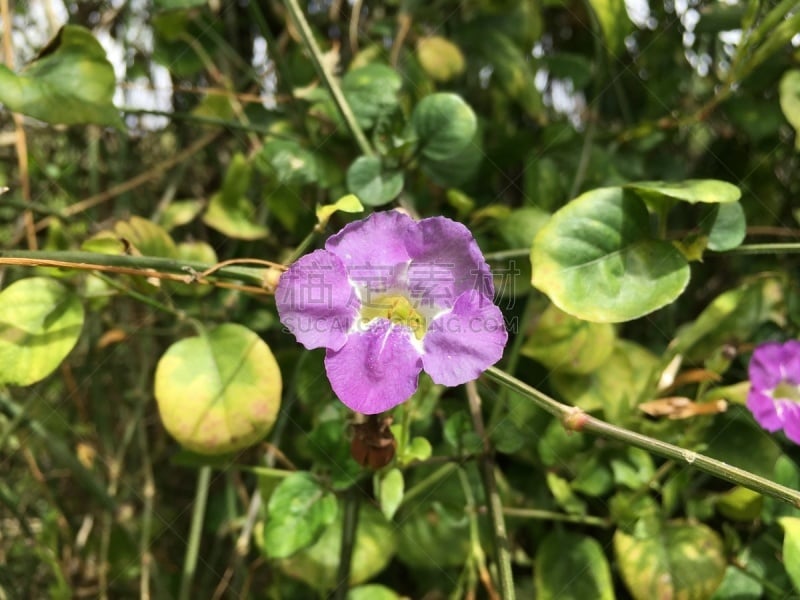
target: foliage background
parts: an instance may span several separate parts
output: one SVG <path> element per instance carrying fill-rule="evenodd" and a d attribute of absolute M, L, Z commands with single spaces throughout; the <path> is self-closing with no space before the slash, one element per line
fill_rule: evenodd
<path fill-rule="evenodd" d="M 11 189 L 0 198 L 2 249 L 120 251 L 113 245 L 123 237 L 144 255 L 205 263 L 255 257 L 286 263 L 356 216 L 338 212 L 320 224 L 317 209 L 353 191 L 365 205 L 403 206 L 425 216 L 443 214 L 467 223 L 498 274 L 499 301 L 514 334 L 501 369 L 544 391 L 620 425 L 704 453 L 798 489 L 797 448 L 758 429 L 743 407 L 748 352 L 760 341 L 796 337 L 800 318 L 797 288 L 797 148 L 800 17 L 794 2 L 637 2 L 573 0 L 310 3 L 301 8 L 366 137 L 356 140 L 322 82 L 291 12 L 292 3 L 176 0 L 1 3 L 5 62 L 0 99 L 10 110 L 0 114 L 1 183 Z M 565 429 L 521 395 L 481 380 L 483 415 L 475 420 L 463 389 L 441 389 L 424 379 L 417 396 L 396 412 L 397 462 L 373 476 L 349 458 L 350 415 L 332 397 L 318 352 L 304 352 L 281 328 L 270 296 L 228 289 L 208 291 L 168 281 L 158 288 L 135 278 L 43 268 L 5 268 L 2 287 L 35 274 L 60 280 L 79 297 L 86 314 L 77 344 L 52 375 L 24 388 L 7 375 L 0 393 L 0 594 L 10 598 L 127 597 L 299 598 L 349 593 L 341 583 L 339 539 L 360 518 L 351 574 L 355 598 L 498 597 L 501 566 L 485 507 L 494 493 L 502 503 L 518 597 L 650 598 L 667 576 L 666 598 L 789 598 L 800 579 L 795 509 L 643 451 Z M 643 180 L 684 181 L 716 178 L 739 186 L 748 242 L 772 243 L 760 254 L 737 250 L 741 239 L 721 243 L 726 252 L 708 252 L 707 225 L 720 217 L 718 205 L 683 203 L 655 215 L 665 239 L 678 240 L 692 262 L 688 289 L 659 312 L 612 327 L 582 322 L 557 311 L 530 284 L 530 245 L 549 215 L 583 192 Z M 156 362 L 175 341 L 196 334 L 196 324 L 238 323 L 259 334 L 276 355 L 283 380 L 282 412 L 266 443 L 212 459 L 183 451 L 164 430 L 152 397 Z M 415 110 L 433 92 L 452 92 L 463 98 L 477 117 L 475 137 L 455 155 L 419 151 Z M 636 405 L 655 396 L 653 373 L 661 373 L 678 346 L 688 374 L 669 391 L 707 403 L 725 397 L 729 411 L 675 420 L 649 418 Z M 14 72 L 30 62 L 28 95 L 16 95 Z M 38 54 L 64 23 L 83 27 Z M 724 233 L 735 238 L 741 221 L 734 213 Z M 495 484 L 488 487 L 479 467 L 488 464 Z M 35 69 L 51 58 L 59 69 Z"/>

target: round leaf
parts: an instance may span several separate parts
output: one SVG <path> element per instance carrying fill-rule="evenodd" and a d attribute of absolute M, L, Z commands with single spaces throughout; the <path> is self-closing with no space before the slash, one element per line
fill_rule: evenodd
<path fill-rule="evenodd" d="M 359 198 L 364 205 L 371 206 L 379 206 L 392 201 L 399 194 L 403 187 L 403 176 L 401 172 L 382 173 L 381 160 L 375 157 L 361 156 L 353 162 L 347 172 L 347 182 L 348 190 Z"/>
<path fill-rule="evenodd" d="M 639 538 L 617 529 L 614 535 L 614 551 L 624 582 L 636 600 L 651 600 L 655 598 L 666 600 L 680 599 L 685 600 L 705 600 L 710 597 L 722 581 L 727 563 L 721 539 L 713 530 L 703 524 L 688 524 L 680 522 L 672 522 L 658 525 L 659 531 L 650 533 L 645 537 Z"/>
<path fill-rule="evenodd" d="M 476 133 L 477 125 L 476 117 L 470 106 L 459 96 L 451 93 L 436 93 L 423 98 L 414 108 L 411 118 L 411 125 L 416 133 L 421 154 L 424 158 L 435 161 L 442 161 L 459 153 L 470 143 Z"/>
<path fill-rule="evenodd" d="M 746 221 L 744 211 L 740 203 L 736 202 L 734 203 L 722 204 L 717 207 L 715 218 L 710 228 L 708 242 L 708 248 L 714 251 L 724 251 L 735 248 L 741 244 L 745 237 L 746 233 Z"/>
<path fill-rule="evenodd" d="M 608 562 L 599 543 L 592 538 L 567 531 L 554 531 L 543 540 L 537 552 L 534 570 L 537 600 L 583 600 L 591 598 L 597 600 L 613 600 L 615 596 Z"/>
<path fill-rule="evenodd" d="M 0 380 L 0 384 L 30 385 L 43 379 L 53 372 L 74 347 L 80 335 L 84 318 L 84 310 L 78 298 L 58 281 L 37 277 L 19 280 L 0 292 Z"/>
<path fill-rule="evenodd" d="M 551 304 L 540 317 L 533 332 L 522 347 L 522 354 L 536 360 L 551 370 L 577 374 L 587 374 L 597 369 L 608 359 L 614 348 L 615 332 L 612 325 L 605 323 L 589 323 L 564 312 Z"/>
<path fill-rule="evenodd" d="M 398 93 L 402 85 L 402 81 L 398 73 L 389 66 L 376 63 L 371 63 L 348 72 L 342 79 L 342 90 L 351 107 L 359 125 L 366 129 L 371 129 L 379 119 L 390 114 L 395 111 L 398 105 Z"/>
<path fill-rule="evenodd" d="M 688 264 L 682 254 L 671 243 L 651 238 L 649 234 L 649 216 L 642 201 L 618 188 L 602 188 L 585 193 L 556 212 L 535 238 L 531 254 L 533 285 L 548 295 L 559 308 L 584 320 L 600 322 L 619 322 L 631 320 L 649 313 L 673 301 L 686 288 L 690 273 Z"/>
<path fill-rule="evenodd" d="M 282 381 L 278 365 L 268 346 L 257 335 L 241 325 L 224 324 L 200 336 L 184 339 L 172 345 L 159 361 L 155 376 L 155 394 L 162 421 L 168 432 L 187 449 L 203 454 L 218 454 L 239 450 L 263 438 L 272 428 L 280 406 Z"/>
<path fill-rule="evenodd" d="M 378 510 L 368 505 L 363 505 L 360 509 L 350 576 L 350 584 L 355 585 L 368 580 L 385 568 L 394 553 L 396 544 L 394 531 Z M 337 583 L 337 573 L 340 555 L 342 532 L 342 515 L 344 511 L 340 508 L 338 516 L 315 544 L 282 561 L 279 565 L 284 572 L 303 581 L 318 590 L 331 590 Z"/>
<path fill-rule="evenodd" d="M 443 37 L 437 35 L 420 39 L 417 46 L 417 56 L 420 64 L 430 77 L 437 81 L 447 81 L 459 75 L 464 71 L 465 65 L 464 57 L 457 45 Z"/>
<path fill-rule="evenodd" d="M 333 494 L 322 489 L 310 473 L 300 472 L 291 475 L 280 483 L 271 495 L 267 509 L 267 518 L 263 534 L 264 553 L 271 558 L 284 558 L 290 556 L 296 552 L 313 544 L 336 518 L 338 507 L 336 499 Z"/>

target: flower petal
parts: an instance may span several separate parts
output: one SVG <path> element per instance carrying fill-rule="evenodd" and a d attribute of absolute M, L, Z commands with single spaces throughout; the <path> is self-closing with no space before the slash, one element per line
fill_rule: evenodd
<path fill-rule="evenodd" d="M 317 250 L 298 259 L 280 278 L 275 292 L 276 304 L 281 323 L 308 349 L 323 347 L 337 350 L 345 344 L 348 332 L 359 311 L 360 304 L 353 288 L 348 279 L 345 266 L 339 258 L 324 250 Z"/>
<path fill-rule="evenodd" d="M 763 428 L 770 432 L 774 432 L 782 428 L 784 424 L 778 412 L 774 401 L 772 397 L 762 392 L 754 386 L 751 387 L 746 403 L 747 408 L 752 412 L 755 419 L 759 424 Z"/>
<path fill-rule="evenodd" d="M 346 344 L 339 351 L 328 350 L 325 359 L 326 371 L 333 390 L 342 402 L 354 411 L 366 414 L 377 414 L 385 411 L 408 399 L 416 389 L 419 374 L 422 368 L 419 351 L 412 344 L 410 331 L 404 326 L 394 326 L 386 319 L 377 319 L 364 333 L 352 333 Z"/>
<path fill-rule="evenodd" d="M 800 341 L 794 340 L 790 340 L 783 344 L 781 350 L 781 375 L 783 380 L 795 384 L 800 384 Z"/>
<path fill-rule="evenodd" d="M 786 435 L 790 440 L 800 445 L 800 407 L 797 403 L 785 401 L 782 408 L 783 428 Z"/>
<path fill-rule="evenodd" d="M 429 374 L 435 383 L 453 386 L 465 383 L 478 377 L 483 371 L 501 358 L 508 338 L 501 311 L 488 298 L 476 291 L 467 291 L 458 297 L 451 312 L 441 315 L 432 321 L 423 340 L 424 352 L 422 360 L 425 371 Z"/>
<path fill-rule="evenodd" d="M 392 268 L 399 264 L 405 264 L 410 260 L 409 245 L 415 246 L 419 243 L 414 240 L 420 237 L 416 222 L 408 216 L 395 210 L 376 212 L 364 219 L 350 223 L 328 239 L 324 248 L 339 257 L 348 267 L 375 266 Z"/>
<path fill-rule="evenodd" d="M 781 343 L 775 342 L 769 342 L 761 345 L 756 348 L 753 353 L 749 365 L 749 378 L 753 387 L 760 390 L 770 390 L 776 387 L 780 382 L 782 378 L 781 373 L 781 365 L 785 354 Z"/>
<path fill-rule="evenodd" d="M 476 291 L 488 298 L 493 298 L 494 290 L 490 269 L 470 231 L 462 224 L 445 217 L 434 217 L 420 220 L 417 224 L 421 233 L 421 238 L 415 247 L 411 248 L 412 260 L 408 270 L 408 284 L 411 297 L 419 300 L 420 304 L 447 309 L 452 307 L 461 294 L 467 291 Z"/>

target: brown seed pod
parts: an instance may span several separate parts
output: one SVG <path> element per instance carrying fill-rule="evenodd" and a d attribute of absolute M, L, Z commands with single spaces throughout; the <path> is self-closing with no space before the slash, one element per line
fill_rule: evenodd
<path fill-rule="evenodd" d="M 390 429 L 392 418 L 388 417 L 381 418 L 377 415 L 368 415 L 363 423 L 353 423 L 352 428 L 353 437 L 350 445 L 351 457 L 362 466 L 374 470 L 380 469 L 390 463 L 395 455 L 397 443 Z"/>

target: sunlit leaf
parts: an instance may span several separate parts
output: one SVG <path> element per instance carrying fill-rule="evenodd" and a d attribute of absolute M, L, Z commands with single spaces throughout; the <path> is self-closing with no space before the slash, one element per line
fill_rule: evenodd
<path fill-rule="evenodd" d="M 347 600 L 401 600 L 400 596 L 392 590 L 384 586 L 377 584 L 369 584 L 362 586 L 354 587 L 348 591 Z"/>
<path fill-rule="evenodd" d="M 417 44 L 417 57 L 423 69 L 436 81 L 447 81 L 461 74 L 465 67 L 465 59 L 459 47 L 446 38 L 439 36 L 422 37 Z"/>
<path fill-rule="evenodd" d="M 262 173 L 275 179 L 279 184 L 288 185 L 303 185 L 315 182 L 318 178 L 318 168 L 314 154 L 296 140 L 270 139 L 263 146 L 260 151 L 255 157 L 254 164 Z"/>
<path fill-rule="evenodd" d="M 781 517 L 779 521 L 784 530 L 783 555 L 784 565 L 793 585 L 797 591 L 800 591 L 800 518 L 796 517 Z"/>
<path fill-rule="evenodd" d="M 403 174 L 398 171 L 390 171 L 384 172 L 379 158 L 375 157 L 361 156 L 352 163 L 347 172 L 347 186 L 349 191 L 356 196 L 367 206 L 380 206 L 392 201 L 401 192 L 403 185 Z"/>
<path fill-rule="evenodd" d="M 714 251 L 722 252 L 738 247 L 746 237 L 746 221 L 744 211 L 739 202 L 721 204 L 716 207 L 713 222 L 709 229 L 708 248 Z"/>
<path fill-rule="evenodd" d="M 650 600 L 657 598 L 664 600 L 706 600 L 717 588 L 722 580 L 727 563 L 722 542 L 716 532 L 704 525 L 675 521 L 661 524 L 654 523 L 658 530 L 639 537 L 617 530 L 614 535 L 614 553 L 624 581 L 635 600 Z"/>
<path fill-rule="evenodd" d="M 230 162 L 221 190 L 214 194 L 203 217 L 203 221 L 209 226 L 232 238 L 250 240 L 264 238 L 268 232 L 266 228 L 254 222 L 255 208 L 246 194 L 249 188 L 252 174 L 252 167 L 243 154 L 235 154 Z"/>
<path fill-rule="evenodd" d="M 123 127 L 122 120 L 112 101 L 115 87 L 115 77 L 113 69 L 101 45 L 86 28 L 72 25 L 65 25 L 31 64 L 18 74 L 11 72 L 6 66 L 0 65 L 0 100 L 9 110 L 25 114 L 47 122 L 68 124 L 91 123 Z"/>
<path fill-rule="evenodd" d="M 394 554 L 396 543 L 394 530 L 379 511 L 368 504 L 363 504 L 358 513 L 358 523 L 350 573 L 350 584 L 355 585 L 367 581 L 385 568 Z M 322 591 L 330 590 L 336 586 L 341 545 L 343 509 L 340 505 L 336 518 L 313 546 L 304 549 L 279 563 L 279 568 L 290 576 L 300 579 L 313 588 Z"/>
<path fill-rule="evenodd" d="M 642 200 L 618 188 L 601 188 L 583 194 L 555 213 L 548 224 L 541 229 L 534 241 L 531 256 L 533 270 L 532 283 L 564 311 L 588 321 L 619 322 L 631 320 L 649 313 L 673 301 L 685 288 L 689 279 L 689 267 L 684 257 L 671 243 L 651 237 L 649 216 Z"/>
<path fill-rule="evenodd" d="M 224 324 L 195 337 L 189 337 L 172 344 L 158 362 L 155 377 L 155 394 L 162 422 L 167 431 L 186 448 L 202 454 L 216 454 L 234 451 L 248 446 L 263 438 L 273 426 L 280 406 L 282 381 L 280 371 L 271 350 L 257 335 L 241 325 Z"/>
<path fill-rule="evenodd" d="M 539 318 L 534 329 L 522 347 L 522 354 L 536 360 L 551 370 L 577 374 L 584 374 L 592 372 L 602 365 L 612 353 L 614 347 L 615 333 L 612 325 L 605 323 L 593 323 L 579 319 L 560 310 L 555 305 L 550 305 Z"/>
<path fill-rule="evenodd" d="M 563 530 L 556 530 L 548 535 L 541 543 L 537 551 L 534 567 L 534 573 L 536 588 L 536 599 L 541 600 L 613 600 L 615 597 L 610 568 L 600 543 L 593 538 Z"/>
<path fill-rule="evenodd" d="M 158 222 L 162 227 L 168 231 L 180 226 L 187 224 L 193 220 L 199 215 L 203 208 L 204 204 L 202 200 L 185 200 L 170 203 L 168 207 L 161 213 Z"/>
<path fill-rule="evenodd" d="M 30 385 L 45 378 L 56 369 L 77 343 L 83 326 L 84 312 L 81 302 L 66 286 L 52 279 L 34 277 L 17 281 L 0 291 L 0 384 Z"/>
<path fill-rule="evenodd" d="M 720 204 L 737 202 L 741 197 L 741 191 L 736 185 L 720 180 L 704 179 L 702 180 L 688 180 L 676 182 L 654 181 L 643 181 L 628 184 L 624 187 L 635 191 L 647 200 L 656 200 L 662 197 L 692 203 L 705 203 Z"/>
<path fill-rule="evenodd" d="M 285 558 L 304 548 L 310 546 L 318 540 L 329 525 L 336 519 L 338 508 L 336 497 L 330 492 L 325 491 L 311 474 L 306 472 L 297 472 L 280 482 L 269 499 L 263 537 L 264 551 L 269 558 Z"/>
<path fill-rule="evenodd" d="M 323 227 L 327 224 L 331 216 L 337 212 L 354 213 L 359 213 L 364 211 L 364 207 L 355 194 L 349 194 L 342 197 L 332 204 L 320 206 L 317 207 L 316 212 L 318 223 Z"/>

